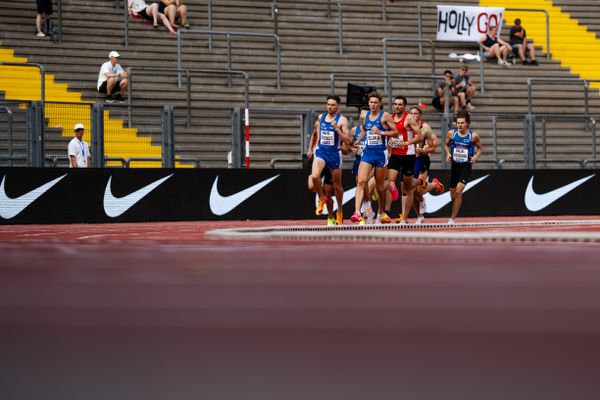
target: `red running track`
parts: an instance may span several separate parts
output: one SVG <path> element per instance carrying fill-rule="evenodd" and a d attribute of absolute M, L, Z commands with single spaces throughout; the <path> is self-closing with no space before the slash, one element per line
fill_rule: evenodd
<path fill-rule="evenodd" d="M 557 243 L 424 244 L 205 240 L 203 231 L 224 227 L 274 225 L 270 222 L 207 222 L 0 227 L 0 371 L 3 399 L 59 398 L 64 399 L 443 399 L 600 399 L 600 339 L 600 245 Z M 598 231 L 598 226 L 573 226 L 576 231 Z M 308 223 L 304 221 L 277 221 L 276 225 Z"/>

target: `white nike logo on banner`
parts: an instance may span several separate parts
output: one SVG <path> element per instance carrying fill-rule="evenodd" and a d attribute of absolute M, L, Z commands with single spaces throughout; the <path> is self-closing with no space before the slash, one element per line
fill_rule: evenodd
<path fill-rule="evenodd" d="M 106 215 L 112 218 L 115 218 L 121 215 L 147 195 L 153 190 L 173 175 L 171 174 L 152 183 L 143 187 L 140 189 L 126 196 L 118 198 L 112 195 L 111 185 L 112 177 L 111 175 L 105 189 L 104 198 L 104 208 Z"/>
<path fill-rule="evenodd" d="M 343 193 L 343 199 L 342 203 L 343 205 L 355 197 L 356 191 L 356 187 L 353 188 L 348 190 Z M 337 211 L 337 201 L 334 201 L 333 206 L 333 211 Z M 327 207 L 324 207 L 322 215 L 328 215 Z M 315 194 L 315 207 L 317 206 L 318 202 L 318 196 L 319 195 Z"/>
<path fill-rule="evenodd" d="M 427 193 L 425 194 L 426 208 L 426 213 L 433 213 L 439 210 L 448 204 L 452 201 L 449 190 L 441 195 L 434 196 Z M 470 189 L 488 177 L 490 175 L 485 175 L 466 184 L 463 193 L 467 192 Z"/>
<path fill-rule="evenodd" d="M 542 194 L 537 194 L 533 189 L 533 182 L 534 176 L 532 176 L 527 186 L 524 198 L 525 204 L 528 210 L 534 212 L 541 210 L 565 195 L 594 176 L 596 175 L 594 174 L 587 177 L 583 178 L 563 186 L 549 192 Z"/>
<path fill-rule="evenodd" d="M 219 216 L 225 215 L 259 191 L 280 175 L 277 175 L 273 177 L 258 183 L 248 188 L 230 196 L 222 196 L 219 194 L 217 186 L 219 177 L 216 177 L 212 187 L 209 199 L 209 205 L 213 214 Z"/>
<path fill-rule="evenodd" d="M 27 193 L 15 198 L 8 197 L 5 190 L 5 175 L 2 179 L 0 186 L 0 216 L 5 219 L 11 219 L 23 211 L 27 207 L 67 175 L 67 173 Z"/>

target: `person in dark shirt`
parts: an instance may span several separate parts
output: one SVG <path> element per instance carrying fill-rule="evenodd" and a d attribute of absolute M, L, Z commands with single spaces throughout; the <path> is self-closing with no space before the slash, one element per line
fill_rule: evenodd
<path fill-rule="evenodd" d="M 439 111 L 444 111 L 446 99 L 445 93 L 445 89 L 448 88 L 450 92 L 449 93 L 450 102 L 449 103 L 449 107 L 452 107 L 454 113 L 456 113 L 458 109 L 458 99 L 456 96 L 456 91 L 454 77 L 450 70 L 446 70 L 444 73 L 445 79 L 437 81 L 435 92 L 434 90 L 432 101 L 432 105 Z"/>
<path fill-rule="evenodd" d="M 509 40 L 513 53 L 522 61 L 523 65 L 537 65 L 535 46 L 531 43 L 527 43 L 526 30 L 521 26 L 521 21 L 518 17 L 514 22 L 514 26 L 510 28 Z M 526 51 L 531 59 L 529 61 L 526 57 Z"/>

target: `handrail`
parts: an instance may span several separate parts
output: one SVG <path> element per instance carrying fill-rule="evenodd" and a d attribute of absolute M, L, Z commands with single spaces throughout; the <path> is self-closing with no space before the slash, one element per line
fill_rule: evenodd
<path fill-rule="evenodd" d="M 315 4 L 322 5 L 324 1 L 314 0 L 273 0 L 271 4 L 272 4 L 272 14 L 274 25 L 274 34 L 278 36 L 278 19 L 279 9 L 277 5 L 278 2 L 300 3 Z M 338 11 L 338 50 L 340 56 L 344 54 L 343 38 L 344 34 L 343 25 L 343 15 L 342 6 L 340 2 L 336 2 L 337 7 Z M 331 20 L 331 0 L 327 0 L 328 11 L 327 16 Z"/>
<path fill-rule="evenodd" d="M 589 97 L 588 99 L 589 91 L 589 82 L 600 82 L 600 79 L 586 79 L 582 80 L 578 78 L 561 78 L 539 77 L 532 78 L 531 77 L 527 79 L 528 91 L 528 113 L 532 115 L 532 88 L 534 82 L 561 83 L 582 83 L 584 86 L 584 104 L 585 114 L 588 115 L 589 113 Z"/>
<path fill-rule="evenodd" d="M 7 114 L 8 130 L 8 153 L 9 157 L 13 157 L 13 145 L 12 118 L 13 116 L 10 108 L 4 106 L 0 106 L 0 112 L 6 112 Z M 11 159 L 11 161 L 11 167 L 13 164 Z"/>
<path fill-rule="evenodd" d="M 382 38 L 383 50 L 384 74 L 388 76 L 388 69 L 387 46 L 388 42 L 413 43 L 417 43 L 421 44 L 425 42 L 429 43 L 431 47 L 431 63 L 432 75 L 436 75 L 435 60 L 435 44 L 433 40 L 427 39 L 398 38 Z M 389 91 L 389 88 L 386 83 L 385 91 Z"/>
<path fill-rule="evenodd" d="M 58 41 L 61 45 L 62 43 L 62 0 L 58 0 Z"/>
<path fill-rule="evenodd" d="M 435 80 L 444 79 L 444 76 L 420 74 L 389 74 L 367 73 L 343 73 L 330 73 L 330 91 L 333 95 L 335 92 L 335 81 L 336 77 L 354 77 L 363 78 L 361 77 L 370 78 L 383 78 L 385 83 L 389 88 L 388 93 L 388 101 L 390 107 L 392 105 L 393 91 L 393 85 L 392 80 L 395 78 L 410 78 L 416 80 L 431 80 L 435 90 Z"/>
<path fill-rule="evenodd" d="M 550 41 L 550 25 L 549 14 L 546 9 L 530 8 L 505 8 L 505 11 L 512 11 L 535 12 L 542 12 L 545 14 L 546 20 L 546 45 L 547 47 L 546 52 L 546 56 L 549 60 L 551 58 Z"/>
<path fill-rule="evenodd" d="M 147 162 L 162 161 L 162 157 L 132 157 L 125 159 L 121 159 L 124 161 L 123 168 L 130 168 L 130 164 L 133 162 Z M 182 158 L 175 158 L 175 161 L 184 162 L 194 162 L 197 169 L 201 162 L 200 158 L 186 157 Z M 113 161 L 117 161 L 115 158 Z"/>
<path fill-rule="evenodd" d="M 25 62 L 27 63 L 10 62 L 6 62 L 0 61 L 0 66 L 4 65 L 7 66 L 31 67 L 35 67 L 40 70 L 41 80 L 40 86 L 41 102 L 42 107 L 44 107 L 45 101 L 45 69 L 43 64 Z"/>
<path fill-rule="evenodd" d="M 104 157 L 104 167 L 106 167 L 106 164 L 109 162 L 114 162 L 112 161 L 120 162 L 122 168 L 126 168 L 128 164 L 127 160 L 125 158 L 121 157 Z"/>
<path fill-rule="evenodd" d="M 303 161 L 303 157 L 276 157 L 272 159 L 271 158 L 270 164 L 271 168 L 275 168 L 275 164 L 278 162 L 283 161 Z"/>
<path fill-rule="evenodd" d="M 124 18 L 124 46 L 128 48 L 129 36 L 129 20 L 128 7 L 127 0 L 123 0 Z M 115 4 L 115 8 L 118 8 L 118 4 L 119 2 L 120 1 L 116 0 Z"/>
<path fill-rule="evenodd" d="M 583 169 L 587 168 L 587 164 L 590 163 L 595 164 L 600 163 L 600 160 L 595 160 L 585 159 L 580 161 L 581 165 L 582 169 Z"/>
<path fill-rule="evenodd" d="M 244 79 L 244 83 L 245 97 L 244 102 L 245 108 L 249 108 L 249 76 L 245 71 L 239 70 L 227 70 L 205 69 L 197 68 L 185 69 L 161 67 L 128 67 L 127 69 L 129 77 L 128 94 L 128 113 L 129 121 L 131 124 L 132 116 L 131 105 L 132 93 L 132 70 L 141 71 L 168 72 L 173 72 L 178 73 L 185 72 L 186 76 L 187 92 L 186 91 L 187 109 L 187 127 L 191 128 L 191 75 L 194 73 L 202 74 L 227 75 L 230 81 L 232 75 L 241 75 Z"/>
<path fill-rule="evenodd" d="M 227 37 L 227 70 L 231 72 L 232 70 L 231 66 L 232 62 L 231 49 L 231 36 L 252 37 L 271 38 L 275 41 L 275 45 L 277 64 L 277 89 L 281 89 L 281 47 L 279 35 L 272 34 L 251 32 L 241 32 L 223 31 L 205 30 L 181 29 L 177 31 L 177 57 L 178 67 L 180 70 L 184 70 L 182 56 L 182 34 L 222 35 Z M 178 75 L 178 85 L 181 86 L 181 72 Z"/>
<path fill-rule="evenodd" d="M 255 109 L 249 109 L 250 115 L 293 115 L 300 116 L 301 127 L 300 156 L 302 155 L 307 147 L 307 138 L 312 131 L 312 128 L 315 121 L 313 110 L 307 109 L 286 109 L 259 108 Z M 240 155 L 234 153 L 234 157 L 238 157 Z M 239 132 L 235 134 L 242 134 Z"/>

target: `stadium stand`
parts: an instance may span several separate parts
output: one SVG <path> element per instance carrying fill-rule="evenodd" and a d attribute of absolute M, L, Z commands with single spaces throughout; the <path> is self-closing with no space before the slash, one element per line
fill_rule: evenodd
<path fill-rule="evenodd" d="M 106 154 L 110 157 L 160 157 L 160 111 L 165 104 L 175 106 L 176 153 L 178 157 L 199 158 L 203 167 L 225 167 L 232 144 L 231 108 L 244 106 L 243 82 L 237 77 L 229 88 L 226 77 L 192 73 L 190 121 L 188 125 L 187 92 L 186 85 L 177 86 L 177 41 L 162 28 L 156 30 L 137 19 L 129 21 L 128 47 L 124 46 L 124 10 L 116 1 L 63 0 L 62 41 L 59 45 L 33 35 L 34 8 L 27 2 L 15 2 L 11 7 L 0 10 L 0 24 L 8 28 L 0 35 L 1 61 L 20 60 L 44 64 L 48 73 L 47 100 L 94 103 L 103 99 L 96 93 L 95 84 L 99 68 L 110 50 L 120 51 L 122 66 L 132 68 L 132 112 L 123 104 L 109 104 L 105 110 L 111 122 L 107 132 Z M 332 6 L 330 19 L 325 4 L 279 1 L 277 5 L 277 32 L 281 40 L 282 86 L 279 90 L 276 83 L 277 59 L 273 41 L 262 38 L 243 37 L 231 39 L 232 69 L 248 72 L 250 79 L 250 108 L 256 109 L 323 110 L 324 98 L 330 91 L 330 74 L 335 73 L 383 74 L 382 38 L 418 38 L 416 8 L 421 7 L 423 38 L 435 39 L 437 1 L 406 1 L 387 5 L 387 21 L 383 23 L 381 1 L 340 1 L 343 11 L 343 54 L 339 54 L 337 8 Z M 485 63 L 485 93 L 476 93 L 473 128 L 481 133 L 487 150 L 483 160 L 491 167 L 505 158 L 505 168 L 523 167 L 523 116 L 528 110 L 527 79 L 545 77 L 594 79 L 583 73 L 597 71 L 595 57 L 569 64 L 562 58 L 545 59 L 545 39 L 538 34 L 540 24 L 528 16 L 524 23 L 540 54 L 540 67 L 513 66 L 508 70 L 493 63 Z M 537 127 L 544 125 L 545 137 L 537 130 L 538 159 L 553 160 L 538 167 L 579 167 L 579 161 L 591 158 L 591 125 L 582 119 L 562 121 L 552 117 L 540 118 Z M 296 115 L 251 115 L 252 167 L 269 167 L 273 158 L 297 158 L 302 154 L 301 121 Z M 212 30 L 273 34 L 275 27 L 271 2 L 251 0 L 214 0 L 212 4 Z M 562 83 L 551 84 L 534 84 L 532 111 L 537 114 L 585 114 L 582 84 Z M 209 50 L 207 34 L 182 34 L 183 68 L 224 69 L 227 64 L 227 42 L 223 36 L 214 36 Z M 389 72 L 395 74 L 431 74 L 431 50 L 425 45 L 421 57 L 415 43 L 395 43 L 388 48 Z M 0 92 L 6 101 L 36 99 L 34 71 L 15 73 L 14 67 L 0 67 Z M 48 154 L 61 156 L 72 133 L 69 128 L 74 118 L 89 122 L 89 116 L 83 112 L 65 121 L 47 117 Z M 411 103 L 431 101 L 431 80 L 400 79 L 393 82 L 393 93 L 406 95 Z M 458 70 L 459 62 L 448 57 L 449 53 L 476 52 L 471 44 L 437 43 L 435 71 L 439 74 L 446 69 Z M 207 29 L 208 2 L 204 0 L 187 0 L 191 29 Z M 551 50 L 554 57 L 560 55 L 561 29 L 573 31 L 572 26 L 562 22 L 565 16 L 559 12 L 552 14 Z M 367 82 L 387 95 L 382 78 L 337 78 L 335 90 L 344 100 L 346 82 Z M 587 114 L 598 115 L 600 101 L 597 91 L 590 91 Z M 432 114 L 428 108 L 425 118 L 439 132 L 441 125 L 439 114 Z M 481 1 L 481 5 L 516 7 L 513 1 Z M 481 86 L 477 64 L 472 64 L 471 75 L 476 85 Z M 299 167 L 298 161 L 277 162 L 277 167 Z M 142 71 L 148 67 L 170 68 L 164 72 Z M 506 27 L 513 21 L 515 12 L 506 12 Z M 535 7 L 538 2 L 520 2 L 517 7 Z M 342 111 L 352 118 L 357 114 L 353 107 Z M 461 1 L 452 3 L 479 5 L 478 1 Z M 12 90 L 17 88 L 30 88 L 27 93 Z M 441 158 L 436 156 L 434 167 L 439 167 Z M 157 163 L 138 163 L 145 166 L 153 166 Z M 498 143 L 494 154 L 491 144 Z M 569 5 L 588 2 L 577 0 Z M 25 75 L 32 83 L 24 84 Z"/>

